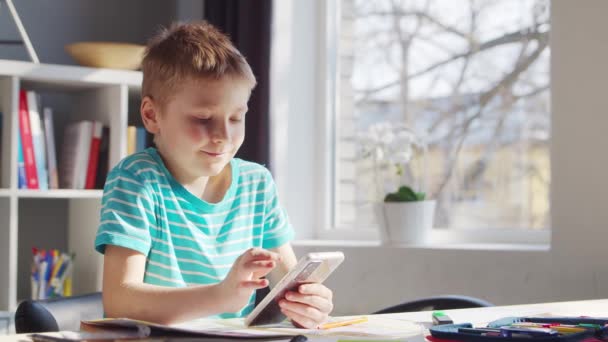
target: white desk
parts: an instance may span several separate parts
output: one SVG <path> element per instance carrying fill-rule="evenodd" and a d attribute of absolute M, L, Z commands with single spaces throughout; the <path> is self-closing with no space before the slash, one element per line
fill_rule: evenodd
<path fill-rule="evenodd" d="M 475 324 L 484 324 L 503 317 L 534 315 L 545 314 L 575 316 L 583 316 L 608 317 L 608 299 L 601 299 L 599 300 L 594 300 L 548 303 L 519 305 L 509 306 L 500 306 L 485 308 L 450 310 L 443 310 L 453 319 L 455 323 L 468 322 Z M 388 314 L 390 316 L 395 316 L 406 320 L 419 322 L 423 323 L 431 321 L 431 312 L 419 312 Z M 0 342 L 30 341 L 25 334 L 0 337 Z"/>

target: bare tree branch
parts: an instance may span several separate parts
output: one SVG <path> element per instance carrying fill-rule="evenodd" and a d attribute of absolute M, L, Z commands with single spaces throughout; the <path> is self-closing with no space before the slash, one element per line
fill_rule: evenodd
<path fill-rule="evenodd" d="M 431 65 L 424 69 L 410 75 L 409 78 L 412 79 L 423 75 L 438 68 L 462 58 L 468 57 L 480 52 L 499 46 L 507 44 L 519 42 L 527 40 L 534 40 L 539 41 L 547 40 L 548 36 L 548 32 L 541 32 L 535 31 L 531 28 L 527 30 L 520 30 L 506 34 L 502 36 L 483 43 L 464 53 L 458 54 L 444 60 Z M 356 91 L 364 93 L 363 97 L 366 98 L 380 91 L 385 90 L 394 86 L 399 85 L 399 81 L 393 81 L 386 84 L 371 89 L 359 90 L 354 90 Z"/>
<path fill-rule="evenodd" d="M 412 11 L 406 11 L 402 9 L 396 9 L 398 10 L 387 11 L 379 11 L 369 12 L 361 14 L 362 16 L 375 17 L 390 17 L 394 16 L 403 17 L 415 17 L 419 19 L 423 19 L 432 24 L 447 32 L 451 33 L 460 37 L 468 40 L 468 35 L 454 27 L 443 23 L 436 18 L 423 11 L 414 10 Z"/>
<path fill-rule="evenodd" d="M 402 16 L 396 14 L 393 18 L 394 31 L 395 31 L 400 49 L 401 55 L 401 67 L 399 71 L 400 87 L 400 105 L 404 121 L 406 125 L 411 125 L 411 118 L 407 110 L 407 105 L 409 101 L 409 51 L 412 43 L 422 26 L 422 21 L 419 17 L 412 32 L 404 32 L 401 26 L 401 22 Z M 400 5 L 396 3 L 396 0 L 391 1 L 393 12 L 398 13 L 401 11 Z M 424 6 L 428 8 L 429 3 L 428 0 Z"/>
<path fill-rule="evenodd" d="M 499 139 L 504 127 L 504 122 L 508 113 L 508 108 L 521 99 L 535 96 L 542 92 L 547 90 L 550 86 L 546 85 L 546 86 L 539 87 L 528 93 L 520 95 L 509 94 L 508 96 L 503 96 L 503 99 L 507 99 L 502 105 L 503 109 L 502 113 L 497 120 L 498 122 L 495 127 L 495 129 L 489 144 L 487 145 L 483 154 L 477 161 L 476 160 L 465 176 L 464 183 L 473 186 L 478 183 L 488 164 L 488 160 L 495 152 L 499 143 Z"/>
<path fill-rule="evenodd" d="M 545 84 L 545 85 L 538 87 L 527 93 L 516 95 L 518 94 L 513 95 L 516 100 L 533 97 L 545 91 L 550 89 L 550 85 L 549 84 Z"/>
<path fill-rule="evenodd" d="M 454 170 L 454 166 L 458 159 L 469 130 L 472 123 L 482 115 L 489 102 L 503 89 L 510 88 L 517 79 L 540 55 L 547 46 L 548 42 L 547 38 L 539 41 L 539 44 L 536 50 L 515 66 L 513 70 L 492 88 L 480 95 L 479 103 L 479 107 L 476 113 L 467 119 L 463 125 L 459 140 L 456 146 L 455 152 L 451 154 L 451 157 L 447 168 L 447 172 L 435 193 L 437 196 L 441 194 L 446 185 L 451 178 Z"/>

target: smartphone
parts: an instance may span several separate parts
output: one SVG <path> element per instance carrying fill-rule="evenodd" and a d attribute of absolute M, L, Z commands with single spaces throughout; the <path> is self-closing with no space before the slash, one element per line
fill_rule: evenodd
<path fill-rule="evenodd" d="M 281 311 L 278 302 L 284 298 L 286 292 L 296 290 L 300 284 L 311 283 L 321 283 L 341 264 L 344 259 L 344 254 L 341 252 L 322 252 L 318 253 L 309 253 L 301 258 L 298 262 L 295 267 L 291 269 L 245 319 L 245 326 L 254 326 L 274 324 L 282 322 L 286 317 Z"/>

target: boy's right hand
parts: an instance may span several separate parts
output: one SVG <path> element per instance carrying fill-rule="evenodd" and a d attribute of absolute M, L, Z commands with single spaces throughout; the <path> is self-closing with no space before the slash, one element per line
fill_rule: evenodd
<path fill-rule="evenodd" d="M 237 258 L 226 278 L 219 284 L 221 295 L 225 303 L 227 312 L 236 312 L 240 310 L 249 303 L 252 291 L 269 286 L 269 281 L 262 278 L 275 268 L 280 258 L 279 254 L 259 248 L 251 248 Z"/>

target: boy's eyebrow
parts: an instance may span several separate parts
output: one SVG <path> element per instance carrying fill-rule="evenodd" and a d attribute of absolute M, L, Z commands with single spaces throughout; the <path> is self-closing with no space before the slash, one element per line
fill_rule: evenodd
<path fill-rule="evenodd" d="M 194 114 L 208 113 L 212 113 L 216 111 L 216 107 L 214 106 L 197 106 L 197 107 L 189 109 L 187 112 Z M 243 106 L 235 109 L 234 113 L 245 113 L 249 110 L 248 106 Z"/>

